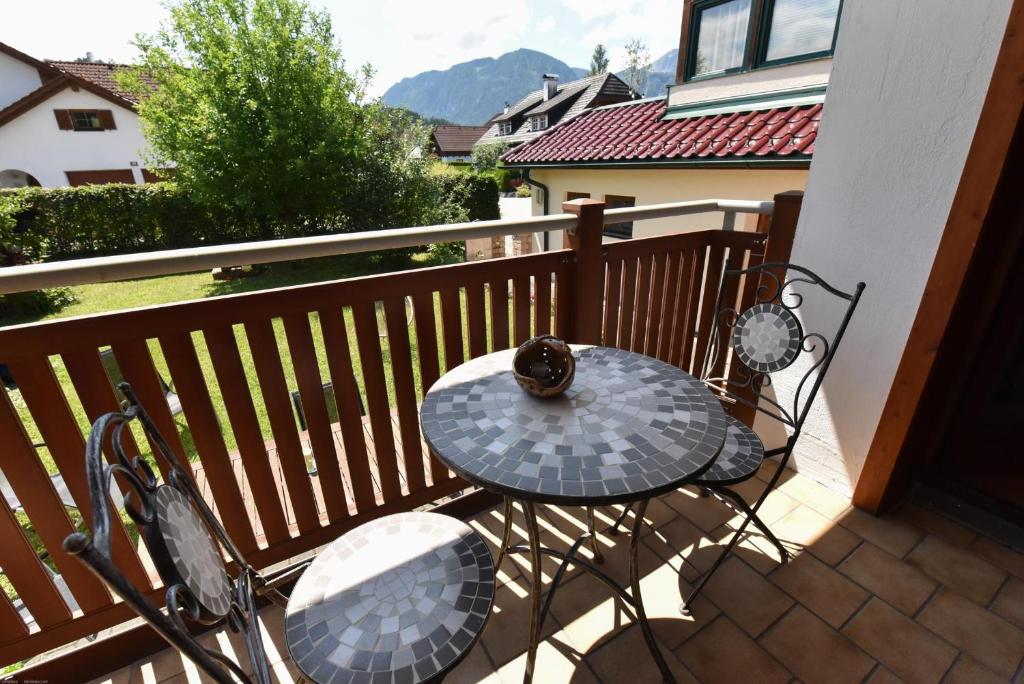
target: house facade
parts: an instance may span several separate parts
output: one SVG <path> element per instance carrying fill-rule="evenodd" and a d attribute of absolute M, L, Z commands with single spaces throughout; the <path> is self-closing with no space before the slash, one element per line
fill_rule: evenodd
<path fill-rule="evenodd" d="M 49 62 L 36 59 L 0 42 L 0 187 L 42 186 L 47 187 L 73 186 L 91 183 L 142 183 L 156 179 L 144 166 L 146 142 L 141 130 L 134 97 L 117 90 L 113 74 L 119 66 L 99 63 Z"/>
<path fill-rule="evenodd" d="M 769 200 L 776 192 L 804 189 L 828 85 L 839 24 L 840 0 L 819 0 L 810 3 L 770 2 L 763 0 L 688 0 L 684 4 L 676 82 L 663 97 L 597 108 L 505 154 L 507 165 L 528 170 L 534 188 L 534 215 L 556 210 L 562 201 L 581 196 L 605 200 L 609 206 L 627 206 L 715 197 Z M 685 229 L 708 229 L 707 217 L 695 216 L 614 227 L 607 234 L 609 239 L 650 236 Z M 548 248 L 562 247 L 561 235 L 548 236 Z"/>

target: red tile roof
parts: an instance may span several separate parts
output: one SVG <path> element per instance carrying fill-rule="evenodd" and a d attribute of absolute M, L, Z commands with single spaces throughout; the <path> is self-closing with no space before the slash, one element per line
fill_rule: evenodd
<path fill-rule="evenodd" d="M 128 65 L 103 63 L 99 62 L 81 62 L 48 60 L 47 63 L 59 70 L 94 84 L 127 101 L 137 104 L 139 100 L 138 95 L 127 92 L 119 86 L 115 77 L 115 73 L 120 70 L 130 68 Z"/>
<path fill-rule="evenodd" d="M 605 107 L 591 110 L 506 153 L 502 158 L 506 163 L 521 165 L 541 164 L 622 162 L 651 164 L 684 160 L 713 162 L 720 159 L 765 158 L 810 159 L 820 121 L 821 104 L 664 120 L 665 99 Z"/>
<path fill-rule="evenodd" d="M 433 130 L 432 134 L 435 144 L 439 152 L 443 154 L 468 154 L 472 152 L 473 146 L 488 129 L 488 126 L 437 125 Z"/>

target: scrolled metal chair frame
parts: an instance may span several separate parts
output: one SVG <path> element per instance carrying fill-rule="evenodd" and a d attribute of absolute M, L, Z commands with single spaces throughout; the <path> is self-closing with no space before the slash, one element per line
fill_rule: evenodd
<path fill-rule="evenodd" d="M 141 405 L 127 383 L 119 383 L 118 388 L 125 398 L 121 412 L 103 415 L 93 424 L 86 447 L 86 475 L 92 511 L 92 536 L 77 531 L 64 540 L 64 550 L 80 560 L 166 640 L 192 660 L 200 670 L 217 682 L 251 682 L 270 684 L 271 678 L 257 615 L 257 596 L 263 596 L 283 607 L 288 600 L 277 588 L 298 576 L 304 568 L 293 568 L 274 576 L 263 576 L 249 565 L 197 489 L 194 482 Z M 144 591 L 127 579 L 115 565 L 111 553 L 111 509 L 109 493 L 116 474 L 127 486 L 124 508 L 146 542 L 157 570 L 165 582 L 178 576 L 162 542 L 154 501 L 159 486 L 172 486 L 185 497 L 213 537 L 215 545 L 226 553 L 232 563 L 224 565 L 229 579 L 231 602 L 226 617 L 208 614 L 185 584 L 179 581 L 169 583 L 165 592 L 166 611 L 153 603 Z M 243 636 L 253 671 L 251 677 L 223 653 L 204 647 L 193 634 L 185 620 L 202 625 L 226 624 L 231 630 Z M 151 465 L 139 455 L 129 457 L 123 446 L 124 431 L 136 420 L 168 468 L 166 481 L 161 484 Z M 104 442 L 109 433 L 113 456 L 112 462 L 106 463 L 102 455 Z"/>

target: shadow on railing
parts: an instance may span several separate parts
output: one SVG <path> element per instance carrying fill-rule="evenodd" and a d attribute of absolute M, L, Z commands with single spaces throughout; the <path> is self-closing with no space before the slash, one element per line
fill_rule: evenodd
<path fill-rule="evenodd" d="M 603 204 L 586 199 L 564 204 L 563 215 L 512 222 L 497 222 L 289 240 L 16 267 L 0 271 L 0 292 L 193 270 L 214 264 L 285 260 L 537 230 L 567 229 L 572 249 L 255 292 L 0 329 L 0 348 L 22 395 L 17 406 L 5 390 L 0 397 L 0 469 L 23 508 L 22 514 L 0 505 L 1 564 L 9 589 L 0 593 L 0 664 L 18 662 L 115 626 L 133 617 L 91 574 L 62 551 L 61 542 L 90 511 L 84 473 L 83 415 L 90 422 L 119 406 L 103 360 L 111 355 L 176 452 L 195 455 L 194 473 L 229 534 L 255 566 L 266 567 L 309 551 L 368 519 L 429 504 L 468 487 L 425 451 L 419 431 L 418 400 L 441 374 L 470 358 L 519 344 L 531 336 L 549 332 L 576 343 L 600 343 L 644 353 L 691 370 L 709 342 L 706 330 L 723 268 L 758 264 L 767 255 L 787 260 L 800 197 L 786 194 L 773 203 L 714 201 L 603 211 Z M 757 231 L 711 230 L 600 244 L 604 223 L 722 210 L 760 214 Z M 119 524 L 112 535 L 115 560 L 158 601 L 163 593 L 144 546 Z M 126 448 L 147 456 L 155 452 L 141 434 L 125 439 Z M 78 509 L 66 507 L 51 476 L 59 474 Z M 296 385 L 306 431 L 296 426 L 291 393 Z M 181 418 L 167 401 L 164 368 L 180 404 Z M 56 573 L 39 557 L 40 542 L 52 560 Z M 123 646 L 115 654 L 128 660 L 139 656 Z M 24 518 L 40 540 L 35 544 L 26 535 Z M 29 433 L 39 435 L 46 449 L 38 450 Z"/>

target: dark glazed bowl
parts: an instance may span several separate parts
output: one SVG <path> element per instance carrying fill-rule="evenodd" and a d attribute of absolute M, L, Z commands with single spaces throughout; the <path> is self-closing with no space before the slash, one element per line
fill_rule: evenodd
<path fill-rule="evenodd" d="M 513 372 L 518 384 L 528 393 L 538 397 L 545 398 L 557 396 L 570 387 L 574 379 L 575 369 L 575 361 L 567 343 L 551 335 L 541 335 L 524 342 L 518 349 L 514 357 Z"/>

